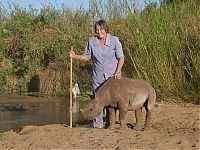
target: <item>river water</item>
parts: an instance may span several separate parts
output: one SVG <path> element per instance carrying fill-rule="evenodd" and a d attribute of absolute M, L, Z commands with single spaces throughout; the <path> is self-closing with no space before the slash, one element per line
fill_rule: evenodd
<path fill-rule="evenodd" d="M 50 102 L 30 104 L 32 106 L 27 109 L 19 109 L 15 108 L 9 109 L 5 111 L 0 111 L 0 132 L 2 132 L 10 130 L 17 131 L 21 130 L 24 126 L 29 125 L 36 125 L 57 124 L 68 124 L 69 126 L 69 101 L 62 98 L 58 99 L 58 100 Z M 80 105 L 83 105 L 78 101 L 73 101 L 72 112 L 73 124 L 75 124 L 79 121 L 81 120 L 79 113 Z"/>

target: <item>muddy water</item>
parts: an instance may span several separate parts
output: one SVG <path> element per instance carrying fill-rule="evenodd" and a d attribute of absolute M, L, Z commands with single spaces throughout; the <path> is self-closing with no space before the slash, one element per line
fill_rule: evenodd
<path fill-rule="evenodd" d="M 14 105 L 10 106 L 9 104 L 6 104 L 6 110 L 0 111 L 0 132 L 2 132 L 10 130 L 17 131 L 22 130 L 23 126 L 30 125 L 42 125 L 59 123 L 60 124 L 69 124 L 69 101 L 63 98 L 59 98 L 61 99 L 54 100 L 51 102 L 30 103 L 25 106 L 19 108 L 19 105 Z M 73 124 L 75 124 L 82 119 L 80 117 L 79 114 L 79 109 L 81 105 L 80 101 L 73 101 L 73 105 L 72 109 L 73 115 Z"/>

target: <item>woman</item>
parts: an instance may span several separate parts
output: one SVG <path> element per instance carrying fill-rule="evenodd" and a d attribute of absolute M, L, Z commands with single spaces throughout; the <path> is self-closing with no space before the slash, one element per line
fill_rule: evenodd
<path fill-rule="evenodd" d="M 87 61 L 91 59 L 92 58 L 94 59 L 93 64 L 93 90 L 94 92 L 98 90 L 98 89 L 109 77 L 113 76 L 117 79 L 121 79 L 121 70 L 124 63 L 124 56 L 121 43 L 120 43 L 119 39 L 115 36 L 113 36 L 108 33 L 108 29 L 107 24 L 104 20 L 101 20 L 95 23 L 95 32 L 96 34 L 90 38 L 85 49 L 85 51 L 83 55 L 76 55 L 74 51 L 70 51 L 70 56 L 71 58 L 83 61 Z M 103 110 L 101 114 L 101 115 L 93 120 L 93 127 L 96 128 L 103 128 Z"/>

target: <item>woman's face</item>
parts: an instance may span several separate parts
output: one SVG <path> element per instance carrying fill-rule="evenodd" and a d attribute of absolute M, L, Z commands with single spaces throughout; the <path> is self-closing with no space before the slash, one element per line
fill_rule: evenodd
<path fill-rule="evenodd" d="M 102 27 L 98 25 L 96 25 L 96 31 L 95 31 L 100 39 L 103 38 L 107 37 L 106 36 L 106 30 Z"/>

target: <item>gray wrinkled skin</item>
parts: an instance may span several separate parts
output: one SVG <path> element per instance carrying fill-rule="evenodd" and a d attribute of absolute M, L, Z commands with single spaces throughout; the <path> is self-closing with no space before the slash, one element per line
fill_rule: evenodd
<path fill-rule="evenodd" d="M 151 110 L 153 109 L 156 98 L 156 93 L 153 87 L 146 81 L 142 79 L 132 79 L 123 77 L 120 79 L 114 79 L 114 77 L 112 77 L 106 81 L 99 89 L 96 93 L 95 95 L 95 99 L 91 100 L 87 106 L 86 107 L 86 108 L 81 110 L 83 117 L 88 120 L 92 119 L 100 115 L 101 111 L 103 110 L 104 106 L 108 106 L 109 110 L 110 128 L 114 128 L 115 120 L 116 110 L 119 110 L 119 116 L 120 126 L 121 128 L 125 128 L 127 127 L 126 120 L 126 116 L 128 111 L 135 111 L 136 121 L 136 129 L 140 129 L 142 124 L 142 107 L 144 107 L 146 111 L 145 125 L 146 129 L 150 127 L 151 117 Z"/>

